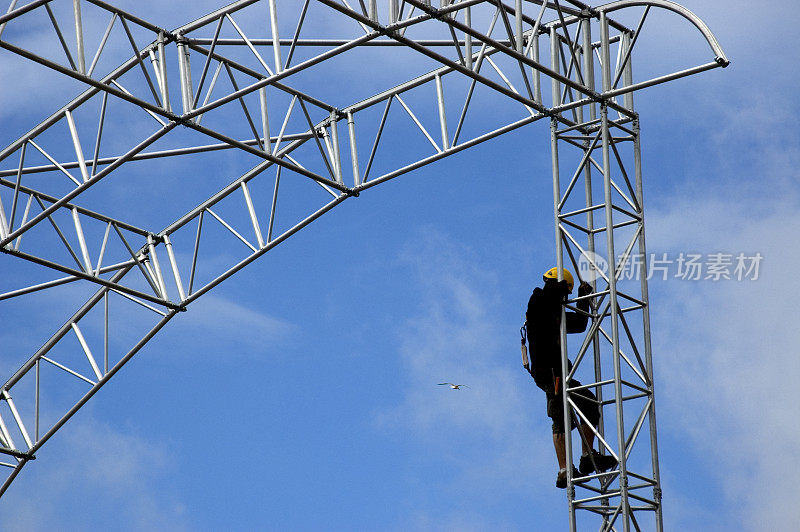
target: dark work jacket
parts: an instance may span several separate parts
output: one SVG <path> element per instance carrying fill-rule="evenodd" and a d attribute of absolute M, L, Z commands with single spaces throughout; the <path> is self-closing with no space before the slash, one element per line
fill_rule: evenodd
<path fill-rule="evenodd" d="M 560 321 L 562 306 L 568 294 L 567 281 L 548 280 L 542 288 L 535 288 L 529 300 L 526 315 L 527 336 L 530 347 L 531 373 L 538 386 L 543 389 L 550 387 L 554 378 L 561 376 Z M 589 316 L 567 310 L 565 313 L 567 333 L 577 333 L 585 331 Z M 585 312 L 589 312 L 589 300 L 585 299 L 576 303 L 577 308 Z"/>

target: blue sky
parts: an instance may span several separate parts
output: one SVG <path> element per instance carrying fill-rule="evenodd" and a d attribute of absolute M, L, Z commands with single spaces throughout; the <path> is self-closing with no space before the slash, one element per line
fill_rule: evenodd
<path fill-rule="evenodd" d="M 553 488 L 556 467 L 542 395 L 519 366 L 517 331 L 530 291 L 553 261 L 549 138 L 546 124 L 537 123 L 380 186 L 340 206 L 207 295 L 169 325 L 40 451 L 0 502 L 0 528 L 12 530 L 91 529 L 182 530 L 564 530 L 567 514 L 564 492 Z M 639 93 L 635 104 L 641 116 L 648 246 L 652 253 L 761 253 L 764 257 L 758 281 L 652 281 L 651 293 L 659 443 L 667 530 L 790 530 L 800 517 L 793 495 L 800 452 L 800 431 L 792 418 L 799 404 L 796 318 L 798 202 L 797 74 L 789 69 L 799 59 L 791 47 L 798 21 L 790 2 L 726 3 L 687 0 L 686 4 L 712 27 L 733 65 Z M 10 375 L 74 307 L 51 300 L 44 311 L 40 301 L 3 310 L 1 369 Z M 49 89 L 37 87 L 24 98 L 0 83 L 2 98 L 14 102 L 14 110 L 0 111 L 4 140 L 15 138 L 42 118 L 36 107 Z M 215 2 L 196 2 L 188 13 L 153 2 L 120 2 L 120 7 L 171 28 L 213 9 Z M 472 386 L 458 393 L 435 385 L 446 380 Z M 0 54 L 0 71 L 6 76 L 19 65 Z M 35 81 L 35 71 L 21 70 L 19 79 Z M 68 98 L 56 96 L 52 111 Z"/>

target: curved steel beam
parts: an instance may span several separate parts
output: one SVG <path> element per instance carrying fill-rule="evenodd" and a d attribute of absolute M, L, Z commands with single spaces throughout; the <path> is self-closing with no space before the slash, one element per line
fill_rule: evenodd
<path fill-rule="evenodd" d="M 688 20 L 702 33 L 711 48 L 715 54 L 715 60 L 723 67 L 729 66 L 730 62 L 721 47 L 716 38 L 707 25 L 696 15 L 688 9 L 676 3 L 669 0 L 619 0 L 617 1 L 594 8 L 594 11 L 608 13 L 629 7 L 644 6 L 659 7 L 676 13 Z"/>

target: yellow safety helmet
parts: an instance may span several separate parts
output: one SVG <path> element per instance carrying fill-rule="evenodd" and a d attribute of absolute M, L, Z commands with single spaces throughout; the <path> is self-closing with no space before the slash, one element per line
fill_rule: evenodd
<path fill-rule="evenodd" d="M 562 275 L 563 279 L 567 282 L 568 289 L 571 294 L 574 286 L 574 279 L 571 273 L 567 270 L 562 268 Z M 543 279 L 558 279 L 558 267 L 553 267 L 543 274 Z"/>

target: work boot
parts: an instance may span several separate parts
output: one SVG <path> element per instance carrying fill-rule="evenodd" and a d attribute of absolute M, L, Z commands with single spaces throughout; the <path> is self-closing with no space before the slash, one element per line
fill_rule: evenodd
<path fill-rule="evenodd" d="M 596 451 L 592 450 L 591 455 L 587 454 L 582 456 L 579 463 L 579 470 L 582 475 L 587 475 L 596 472 L 602 472 L 613 468 L 617 465 L 617 461 L 613 456 L 600 454 Z M 594 465 L 592 462 L 593 459 Z"/>
<path fill-rule="evenodd" d="M 567 472 L 565 468 L 564 470 L 560 470 L 557 476 L 556 487 L 562 489 L 566 488 L 567 484 Z M 581 476 L 578 470 L 573 464 L 572 469 L 572 474 L 573 480 Z"/>

